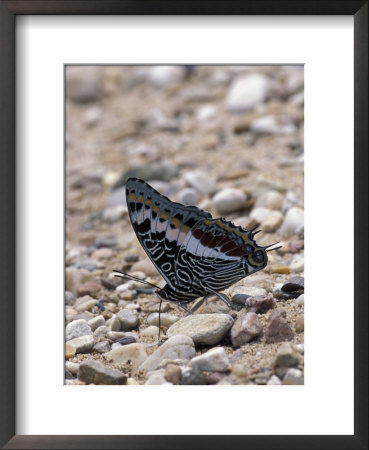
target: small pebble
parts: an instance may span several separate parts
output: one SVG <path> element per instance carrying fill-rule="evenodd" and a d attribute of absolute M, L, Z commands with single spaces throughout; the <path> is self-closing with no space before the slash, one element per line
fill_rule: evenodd
<path fill-rule="evenodd" d="M 257 224 L 261 225 L 260 224 L 267 220 L 271 213 L 271 210 L 267 208 L 263 207 L 254 207 L 250 214 L 250 218 L 254 220 L 256 223 Z"/>
<path fill-rule="evenodd" d="M 165 371 L 162 369 L 159 370 L 154 372 L 150 374 L 148 374 L 148 378 L 144 384 L 147 385 L 167 385 L 172 383 L 168 382 L 164 375 L 165 375 Z"/>
<path fill-rule="evenodd" d="M 83 361 L 80 365 L 78 373 L 78 378 L 82 381 L 86 382 L 86 384 L 105 385 L 121 385 L 126 383 L 127 376 L 118 370 L 106 366 L 100 362 L 92 360 L 86 360 L 88 361 Z"/>
<path fill-rule="evenodd" d="M 92 335 L 87 335 L 83 336 L 77 337 L 67 342 L 70 346 L 74 347 L 75 351 L 75 353 L 81 353 L 86 351 L 91 350 L 94 344 L 94 339 Z"/>
<path fill-rule="evenodd" d="M 141 364 L 140 369 L 145 369 L 146 371 L 155 370 L 164 359 L 192 359 L 195 355 L 195 349 L 194 344 L 191 338 L 187 336 L 181 335 L 172 336 L 157 349 Z M 136 343 L 131 345 L 137 345 Z M 122 348 L 129 347 L 127 346 Z"/>
<path fill-rule="evenodd" d="M 138 316 L 136 311 L 127 309 L 123 309 L 117 313 L 117 316 L 120 322 L 122 331 L 129 331 L 135 328 L 138 324 Z"/>
<path fill-rule="evenodd" d="M 68 371 L 72 374 L 76 376 L 78 372 L 80 364 L 69 361 L 66 361 L 65 366 Z"/>
<path fill-rule="evenodd" d="M 133 370 L 137 370 L 142 363 L 147 359 L 147 355 L 144 345 L 137 343 L 121 346 L 112 350 L 105 354 L 105 358 L 109 361 L 111 361 L 116 364 L 124 364 L 130 361 Z"/>
<path fill-rule="evenodd" d="M 192 369 L 185 371 L 182 376 L 182 380 L 181 384 L 184 385 L 206 385 L 207 383 L 207 379 L 205 375 L 201 372 L 195 369 Z"/>
<path fill-rule="evenodd" d="M 271 211 L 268 217 L 262 222 L 261 221 L 260 227 L 264 232 L 269 233 L 276 231 L 281 224 L 283 220 L 283 215 L 281 212 L 277 211 Z"/>
<path fill-rule="evenodd" d="M 288 322 L 287 318 L 287 314 L 286 310 L 282 309 L 277 309 L 271 312 L 267 326 L 265 332 L 265 337 L 266 343 L 272 343 L 276 342 L 289 341 L 293 339 L 294 333 Z"/>
<path fill-rule="evenodd" d="M 211 373 L 207 374 L 207 384 L 212 385 L 214 385 L 218 383 L 224 377 L 224 373 L 216 372 L 209 372 Z"/>
<path fill-rule="evenodd" d="M 109 331 L 109 328 L 106 326 L 105 325 L 98 327 L 93 333 L 94 339 L 97 340 L 101 339 L 102 338 L 106 337 Z"/>
<path fill-rule="evenodd" d="M 88 335 L 92 335 L 93 334 L 92 330 L 90 326 L 86 320 L 81 319 L 79 320 L 75 320 L 69 323 L 66 327 L 66 341 L 82 336 Z"/>
<path fill-rule="evenodd" d="M 178 192 L 177 197 L 179 203 L 186 205 L 196 205 L 199 201 L 199 195 L 197 191 L 195 189 L 191 188 L 186 188 Z"/>
<path fill-rule="evenodd" d="M 87 322 L 90 327 L 92 331 L 94 331 L 99 327 L 105 325 L 105 320 L 103 316 L 99 315 L 100 316 L 97 316 Z"/>
<path fill-rule="evenodd" d="M 166 313 L 162 313 L 160 316 L 160 320 L 161 326 L 165 326 L 168 327 L 172 325 L 174 323 L 178 321 L 178 316 L 172 314 Z M 151 325 L 159 326 L 159 313 L 154 313 L 150 314 L 147 319 L 148 324 Z"/>
<path fill-rule="evenodd" d="M 215 208 L 219 214 L 227 214 L 238 211 L 245 207 L 246 203 L 246 196 L 244 192 L 239 189 L 231 188 L 227 188 L 220 191 L 212 198 L 212 202 Z"/>
<path fill-rule="evenodd" d="M 293 368 L 289 368 L 291 369 L 288 369 L 283 379 L 282 384 L 285 385 L 303 385 L 304 383 L 304 376 L 302 371 L 298 369 Z"/>
<path fill-rule="evenodd" d="M 226 314 L 213 313 L 215 314 L 193 314 L 181 319 L 172 325 L 167 331 L 168 338 L 177 335 L 185 335 L 190 337 L 197 344 L 214 345 L 221 341 L 233 324 L 233 320 L 231 316 Z"/>
<path fill-rule="evenodd" d="M 136 342 L 136 338 L 133 336 L 127 336 L 120 338 L 115 342 L 118 343 L 121 345 L 126 345 L 131 344 Z"/>
<path fill-rule="evenodd" d="M 270 273 L 283 274 L 289 274 L 290 272 L 290 268 L 286 264 L 280 263 L 269 264 L 268 270 Z"/>
<path fill-rule="evenodd" d="M 251 74 L 241 75 L 233 81 L 229 89 L 226 100 L 226 107 L 228 111 L 235 112 L 240 112 L 250 110 L 254 108 L 264 100 L 268 92 L 269 86 L 269 80 L 265 75 L 254 73 L 256 74 Z"/>
<path fill-rule="evenodd" d="M 296 349 L 294 345 L 288 342 L 284 342 L 279 348 L 275 359 L 273 365 L 275 367 L 294 367 L 298 366 L 301 361 L 301 358 Z"/>
<path fill-rule="evenodd" d="M 298 306 L 304 306 L 304 294 L 299 295 L 296 299 L 295 302 Z"/>
<path fill-rule="evenodd" d="M 158 337 L 159 329 L 157 326 L 152 325 L 141 331 L 141 336 L 144 337 L 152 338 L 156 338 Z"/>
<path fill-rule="evenodd" d="M 88 281 L 78 287 L 77 292 L 79 296 L 89 295 L 92 297 L 96 298 L 100 292 L 102 288 L 101 284 L 95 281 Z"/>
<path fill-rule="evenodd" d="M 121 323 L 119 319 L 115 313 L 111 318 L 110 321 L 109 326 L 112 331 L 120 331 L 121 329 Z"/>
<path fill-rule="evenodd" d="M 262 326 L 260 322 L 256 313 L 252 312 L 249 312 L 237 319 L 233 326 L 231 330 L 231 340 L 233 346 L 238 347 L 243 345 L 249 342 L 262 334 Z"/>
<path fill-rule="evenodd" d="M 248 310 L 248 312 L 253 312 L 258 314 L 262 314 L 275 307 L 276 303 L 276 302 L 273 296 L 269 294 L 270 295 L 262 295 L 258 296 L 248 297 L 245 304 Z"/>
<path fill-rule="evenodd" d="M 282 381 L 275 375 L 272 375 L 269 379 L 266 384 L 269 385 L 282 385 Z"/>
<path fill-rule="evenodd" d="M 68 343 L 66 343 L 65 346 L 65 358 L 68 359 L 73 358 L 75 356 L 76 352 L 76 348 Z"/>
<path fill-rule="evenodd" d="M 304 230 L 304 212 L 301 208 L 293 207 L 288 210 L 286 214 L 283 222 L 278 232 L 282 235 L 296 235 L 301 234 Z"/>
<path fill-rule="evenodd" d="M 200 371 L 225 372 L 230 369 L 230 364 L 227 356 L 223 347 L 217 347 L 219 348 L 214 348 L 201 355 L 195 357 L 191 360 L 190 365 L 191 367 Z"/>
<path fill-rule="evenodd" d="M 190 171 L 185 174 L 185 180 L 187 184 L 193 188 L 198 192 L 202 194 L 210 194 L 215 190 L 216 186 L 215 180 L 211 177 L 209 173 L 207 173 L 200 171 Z"/>
<path fill-rule="evenodd" d="M 177 385 L 181 384 L 182 378 L 182 371 L 180 367 L 174 364 L 169 363 L 166 367 L 164 376 L 167 381 L 175 385 Z"/>
<path fill-rule="evenodd" d="M 296 255 L 293 259 L 289 265 L 291 272 L 302 272 L 304 269 L 304 260 L 303 256 L 299 255 Z"/>
<path fill-rule="evenodd" d="M 111 349 L 109 341 L 105 340 L 103 341 L 97 342 L 93 347 L 93 351 L 102 354 L 109 352 Z"/>
<path fill-rule="evenodd" d="M 284 198 L 282 194 L 280 192 L 272 190 L 273 191 L 268 191 L 260 195 L 257 199 L 255 203 L 256 208 L 257 207 L 262 207 L 267 208 L 271 210 L 278 210 L 281 208 Z"/>

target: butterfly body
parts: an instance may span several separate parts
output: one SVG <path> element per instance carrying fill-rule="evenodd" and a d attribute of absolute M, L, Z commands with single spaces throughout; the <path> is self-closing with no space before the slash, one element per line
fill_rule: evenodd
<path fill-rule="evenodd" d="M 204 296 L 215 294 L 219 296 L 225 301 L 224 295 L 219 293 L 245 277 L 265 267 L 267 263 L 267 253 L 264 247 L 258 246 L 253 238 L 253 231 L 244 229 L 222 218 L 214 219 L 210 213 L 194 206 L 187 206 L 171 201 L 142 180 L 135 178 L 129 178 L 126 184 L 126 197 L 130 219 L 138 240 L 149 257 L 167 283 L 164 288 L 157 291 L 161 299 L 177 302 L 182 306 Z"/>

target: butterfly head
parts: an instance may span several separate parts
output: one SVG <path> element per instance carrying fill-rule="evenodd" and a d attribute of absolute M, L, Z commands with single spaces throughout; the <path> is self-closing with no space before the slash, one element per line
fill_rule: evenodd
<path fill-rule="evenodd" d="M 249 275 L 262 269 L 266 266 L 268 261 L 268 257 L 266 247 L 259 246 L 254 239 L 254 236 L 256 233 L 251 232 L 248 233 L 248 238 L 247 242 L 244 247 L 245 254 L 244 258 L 244 262 L 247 267 L 248 275 Z"/>

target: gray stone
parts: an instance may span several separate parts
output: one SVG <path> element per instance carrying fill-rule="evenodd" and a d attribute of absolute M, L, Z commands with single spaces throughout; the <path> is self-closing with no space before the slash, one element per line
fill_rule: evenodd
<path fill-rule="evenodd" d="M 304 210 L 297 207 L 293 207 L 288 210 L 286 214 L 283 222 L 278 232 L 283 236 L 292 235 L 297 235 L 303 233 L 304 229 Z"/>
<path fill-rule="evenodd" d="M 214 179 L 207 173 L 201 171 L 195 170 L 197 171 L 191 171 L 186 173 L 184 178 L 187 184 L 202 194 L 209 194 L 214 191 L 216 187 L 216 183 Z"/>
<path fill-rule="evenodd" d="M 147 380 L 144 385 L 168 385 L 173 384 L 167 380 L 164 375 L 165 375 L 165 371 L 164 369 L 160 369 L 160 370 L 155 371 L 149 375 Z"/>
<path fill-rule="evenodd" d="M 185 205 L 196 205 L 199 201 L 199 197 L 198 193 L 195 189 L 191 188 L 185 188 L 178 192 L 177 197 L 178 202 Z"/>
<path fill-rule="evenodd" d="M 75 353 L 80 353 L 91 350 L 94 344 L 94 339 L 92 335 L 86 335 L 78 337 L 77 337 L 69 341 L 67 343 L 75 349 Z"/>
<path fill-rule="evenodd" d="M 103 325 L 103 326 L 98 327 L 93 333 L 95 340 L 97 341 L 102 338 L 105 338 L 107 335 L 109 331 L 109 329 L 107 326 Z"/>
<path fill-rule="evenodd" d="M 66 327 L 66 341 L 70 341 L 72 339 L 82 336 L 88 335 L 92 335 L 93 333 L 90 326 L 89 325 L 86 320 L 81 319 L 79 320 L 75 320 L 69 323 Z"/>
<path fill-rule="evenodd" d="M 288 369 L 283 379 L 282 384 L 285 385 L 303 385 L 304 383 L 304 375 L 302 371 L 298 369 L 293 368 L 289 368 L 291 369 Z"/>
<path fill-rule="evenodd" d="M 299 365 L 301 361 L 301 357 L 292 344 L 288 342 L 284 342 L 279 348 L 275 359 L 273 364 L 275 368 L 278 367 L 295 367 Z"/>
<path fill-rule="evenodd" d="M 116 364 L 124 364 L 130 361 L 132 365 L 132 370 L 137 370 L 142 363 L 147 359 L 147 354 L 145 348 L 142 344 L 135 343 L 123 346 L 116 348 L 105 354 L 106 358 Z"/>
<path fill-rule="evenodd" d="M 269 134 L 275 134 L 277 133 L 279 128 L 277 122 L 276 117 L 272 115 L 265 115 L 267 116 L 262 116 L 257 118 L 253 120 L 250 127 L 251 127 L 251 131 L 258 135 Z"/>
<path fill-rule="evenodd" d="M 119 319 L 115 313 L 111 318 L 110 321 L 109 326 L 112 331 L 120 331 L 121 329 L 121 324 Z"/>
<path fill-rule="evenodd" d="M 141 364 L 140 369 L 148 371 L 155 370 L 164 359 L 169 359 L 173 360 L 178 359 L 190 359 L 195 356 L 195 349 L 193 340 L 190 337 L 182 335 L 177 335 L 170 338 L 156 350 Z"/>
<path fill-rule="evenodd" d="M 257 199 L 255 203 L 256 208 L 257 207 L 263 207 L 272 210 L 278 210 L 282 207 L 283 199 L 284 201 L 284 196 L 279 192 L 274 190 L 270 190 L 260 195 Z"/>
<path fill-rule="evenodd" d="M 245 207 L 246 203 L 246 195 L 242 190 L 234 188 L 225 188 L 220 191 L 212 197 L 212 202 L 215 208 L 219 214 L 227 214 L 238 211 Z"/>
<path fill-rule="evenodd" d="M 111 349 L 109 342 L 110 341 L 105 340 L 103 341 L 97 342 L 93 347 L 93 351 L 102 354 L 110 351 Z"/>
<path fill-rule="evenodd" d="M 90 327 L 92 331 L 94 331 L 99 327 L 105 325 L 105 320 L 103 316 L 99 315 L 100 316 L 97 316 L 87 322 Z"/>
<path fill-rule="evenodd" d="M 124 332 L 116 331 L 108 331 L 107 336 L 111 341 L 117 341 L 117 340 L 125 337 L 128 335 Z"/>
<path fill-rule="evenodd" d="M 227 314 L 222 314 L 217 313 L 213 314 L 198 314 L 190 315 L 180 320 L 171 326 L 167 331 L 168 338 L 177 335 L 185 335 L 190 337 L 196 345 L 197 344 L 214 345 L 221 341 L 233 324 L 233 320 L 231 316 Z"/>
<path fill-rule="evenodd" d="M 283 214 L 279 211 L 271 211 L 268 217 L 262 223 L 261 221 L 260 227 L 264 232 L 269 233 L 276 231 L 281 224 L 283 220 Z"/>
<path fill-rule="evenodd" d="M 111 368 L 106 366 L 100 362 L 93 360 L 88 360 L 81 363 L 78 373 L 78 378 L 83 381 L 87 384 L 104 385 L 121 385 L 126 383 L 127 376 L 118 370 Z"/>
<path fill-rule="evenodd" d="M 152 325 L 141 331 L 141 336 L 144 337 L 153 338 L 157 338 L 159 333 L 159 328 L 156 326 Z"/>
<path fill-rule="evenodd" d="M 257 105 L 263 102 L 268 92 L 269 82 L 268 78 L 264 75 L 255 73 L 255 74 L 240 75 L 231 85 L 226 100 L 226 107 L 229 111 L 236 112 L 246 111 L 252 109 Z"/>
<path fill-rule="evenodd" d="M 160 316 L 160 321 L 162 326 L 166 326 L 166 327 L 170 326 L 176 322 L 178 321 L 178 316 L 172 314 L 166 313 L 162 313 Z M 150 326 L 151 325 L 159 326 L 159 313 L 152 313 L 148 316 L 147 321 Z"/>
<path fill-rule="evenodd" d="M 269 385 L 282 385 L 282 381 L 275 375 L 272 375 L 269 379 L 266 384 Z"/>
<path fill-rule="evenodd" d="M 196 369 L 190 369 L 188 370 L 187 370 L 183 373 L 182 378 L 181 384 L 184 385 L 206 385 L 207 383 L 207 377 L 200 371 Z"/>
<path fill-rule="evenodd" d="M 304 257 L 301 255 L 296 255 L 293 259 L 289 265 L 291 272 L 302 272 L 304 269 Z"/>
<path fill-rule="evenodd" d="M 120 322 L 121 326 L 121 330 L 125 331 L 129 331 L 137 327 L 138 323 L 138 316 L 136 311 L 127 309 L 123 309 L 117 313 L 117 316 Z"/>
<path fill-rule="evenodd" d="M 230 369 L 230 364 L 227 356 L 225 351 L 223 347 L 217 347 L 219 348 L 214 348 L 201 355 L 195 357 L 191 360 L 190 365 L 193 369 L 197 369 L 200 371 L 225 372 Z"/>
<path fill-rule="evenodd" d="M 65 367 L 71 374 L 76 375 L 77 375 L 79 368 L 80 364 L 69 361 L 66 361 L 65 366 Z"/>
<path fill-rule="evenodd" d="M 260 322 L 256 313 L 252 312 L 249 312 L 237 319 L 233 326 L 231 330 L 231 340 L 233 346 L 238 347 L 243 345 L 249 342 L 262 334 L 262 326 Z"/>
<path fill-rule="evenodd" d="M 254 207 L 250 214 L 250 218 L 254 220 L 257 224 L 260 224 L 267 220 L 271 213 L 271 210 L 267 208 L 263 207 Z"/>

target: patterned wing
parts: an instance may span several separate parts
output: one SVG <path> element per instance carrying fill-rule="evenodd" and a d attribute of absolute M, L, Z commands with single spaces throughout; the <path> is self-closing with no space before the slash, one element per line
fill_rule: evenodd
<path fill-rule="evenodd" d="M 162 195 L 145 182 L 136 178 L 129 178 L 126 184 L 126 195 L 128 208 L 131 222 L 138 239 L 145 251 L 168 284 L 175 290 L 178 284 L 178 280 L 176 276 L 175 265 L 179 251 L 187 236 L 194 225 L 201 220 L 211 218 L 211 214 L 194 206 L 185 206 L 171 201 L 166 197 Z"/>
<path fill-rule="evenodd" d="M 249 258 L 257 246 L 252 237 L 252 233 L 222 219 L 214 219 L 206 218 L 197 223 L 188 234 L 182 244 L 176 264 L 176 272 L 182 281 L 192 284 L 193 288 L 203 292 L 203 287 L 207 287 L 219 292 L 247 276 L 252 271 L 261 270 L 261 266 L 250 269 Z"/>

